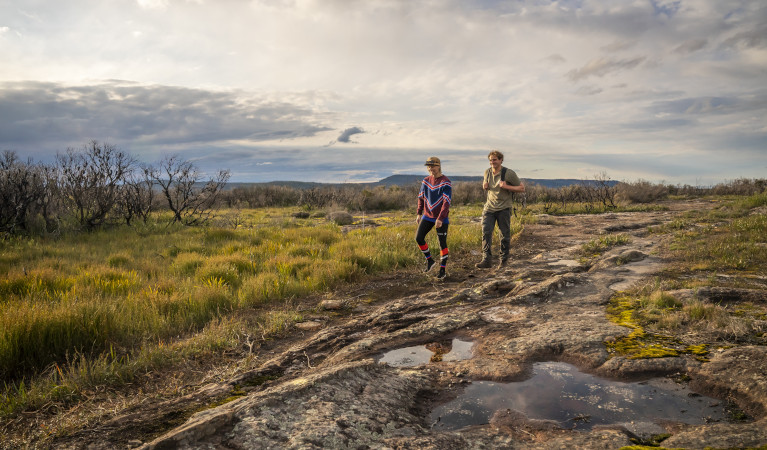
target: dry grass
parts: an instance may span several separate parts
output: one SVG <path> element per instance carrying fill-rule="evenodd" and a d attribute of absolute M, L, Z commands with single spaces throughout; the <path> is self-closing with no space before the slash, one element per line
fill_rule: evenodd
<path fill-rule="evenodd" d="M 358 281 L 369 275 L 412 266 L 423 262 L 415 242 L 413 216 L 396 213 L 376 227 L 367 226 L 346 230 L 322 218 L 295 218 L 290 208 L 242 212 L 251 227 L 222 228 L 159 227 L 121 228 L 52 240 L 11 239 L 1 242 L 0 270 L 6 274 L 0 282 L 0 375 L 5 383 L 0 395 L 0 415 L 7 416 L 51 402 L 66 404 L 81 401 L 85 392 L 102 387 L 116 387 L 129 382 L 142 373 L 177 365 L 184 358 L 209 352 L 212 348 L 231 349 L 242 345 L 242 340 L 211 326 L 251 310 L 257 313 L 248 323 L 261 340 L 283 333 L 304 314 L 290 305 L 289 300 L 327 291 L 346 283 Z M 449 239 L 451 251 L 459 252 L 480 246 L 479 224 L 463 219 L 457 207 Z M 435 234 L 430 233 L 430 246 L 438 247 Z"/>

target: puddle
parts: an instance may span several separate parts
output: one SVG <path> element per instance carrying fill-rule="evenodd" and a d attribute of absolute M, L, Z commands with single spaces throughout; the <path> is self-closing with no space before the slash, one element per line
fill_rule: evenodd
<path fill-rule="evenodd" d="M 429 416 L 434 429 L 453 430 L 473 425 L 487 424 L 495 411 L 511 409 L 524 413 L 529 419 L 556 421 L 564 429 L 588 430 L 594 426 L 638 422 L 662 423 L 667 421 L 697 424 L 727 420 L 726 402 L 694 393 L 685 387 L 665 378 L 658 378 L 647 381 L 630 383 L 601 379 L 578 371 L 576 367 L 565 363 L 548 362 L 535 364 L 533 377 L 525 381 L 513 383 L 500 383 L 483 381 L 475 382 L 468 386 L 460 397 L 434 410 Z"/>
<path fill-rule="evenodd" d="M 425 364 L 430 362 L 445 361 L 458 361 L 472 358 L 472 352 L 473 342 L 456 339 L 439 342 L 435 342 L 424 345 L 407 347 L 386 352 L 377 362 L 384 363 L 394 367 L 413 367 Z"/>

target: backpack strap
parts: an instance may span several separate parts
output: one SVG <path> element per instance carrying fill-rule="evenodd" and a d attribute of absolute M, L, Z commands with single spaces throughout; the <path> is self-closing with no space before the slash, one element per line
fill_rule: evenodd
<path fill-rule="evenodd" d="M 514 202 L 516 199 L 516 193 L 513 192 L 511 193 L 512 203 L 511 211 L 515 218 L 517 215 L 516 207 L 514 206 Z M 507 171 L 506 167 L 502 166 L 501 175 L 501 181 L 506 181 L 505 179 Z"/>

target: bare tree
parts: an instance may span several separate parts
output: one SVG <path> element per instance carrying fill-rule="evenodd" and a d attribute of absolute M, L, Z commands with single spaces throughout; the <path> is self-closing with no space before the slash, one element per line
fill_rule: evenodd
<path fill-rule="evenodd" d="M 67 149 L 66 153 L 57 155 L 57 159 L 60 172 L 60 184 L 62 192 L 62 197 L 68 201 L 68 206 L 72 208 L 80 225 L 88 231 L 100 227 L 109 221 L 117 205 L 121 187 L 126 177 L 133 169 L 135 160 L 127 154 L 119 150 L 115 146 L 93 140 L 87 144 L 79 151 L 71 148 Z"/>
<path fill-rule="evenodd" d="M 594 176 L 596 187 L 596 194 L 598 199 L 602 202 L 605 207 L 616 208 L 615 199 L 617 189 L 614 184 L 610 183 L 610 177 L 604 171 Z"/>
<path fill-rule="evenodd" d="M 45 231 L 49 233 L 57 233 L 61 231 L 61 220 L 62 202 L 61 191 L 59 181 L 59 170 L 57 166 L 53 165 L 37 165 L 41 177 L 43 196 L 38 200 L 39 208 L 39 212 L 45 222 Z"/>
<path fill-rule="evenodd" d="M 45 195 L 43 177 L 40 169 L 31 162 L 24 163 L 19 160 L 15 152 L 5 151 L 0 159 L 0 232 L 4 232 L 14 234 L 20 231 L 29 231 L 30 223 L 39 208 L 41 201 Z"/>
<path fill-rule="evenodd" d="M 202 184 L 202 175 L 192 162 L 183 160 L 176 154 L 165 158 L 160 162 L 157 170 L 153 172 L 154 181 L 159 185 L 162 193 L 167 200 L 169 209 L 174 213 L 173 222 L 179 222 L 188 225 L 195 225 L 203 223 L 213 217 L 213 208 L 230 175 L 228 170 L 220 170 L 215 177 Z"/>
<path fill-rule="evenodd" d="M 155 195 L 154 182 L 156 169 L 150 166 L 142 165 L 138 171 L 131 171 L 121 188 L 118 204 L 119 210 L 127 225 L 131 225 L 134 218 L 140 219 L 146 223 L 152 211 L 155 199 Z"/>

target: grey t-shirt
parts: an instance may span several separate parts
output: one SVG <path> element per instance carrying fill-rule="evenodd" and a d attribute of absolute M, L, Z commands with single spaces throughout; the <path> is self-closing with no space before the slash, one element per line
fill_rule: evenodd
<path fill-rule="evenodd" d="M 484 208 L 485 211 L 494 212 L 513 207 L 513 192 L 500 188 L 499 184 L 501 180 L 502 168 L 497 175 L 493 174 L 492 168 L 487 168 L 484 175 L 484 180 L 489 186 L 487 192 L 486 202 Z M 521 185 L 521 181 L 517 175 L 513 170 L 506 168 L 505 181 L 511 185 L 517 186 Z"/>

